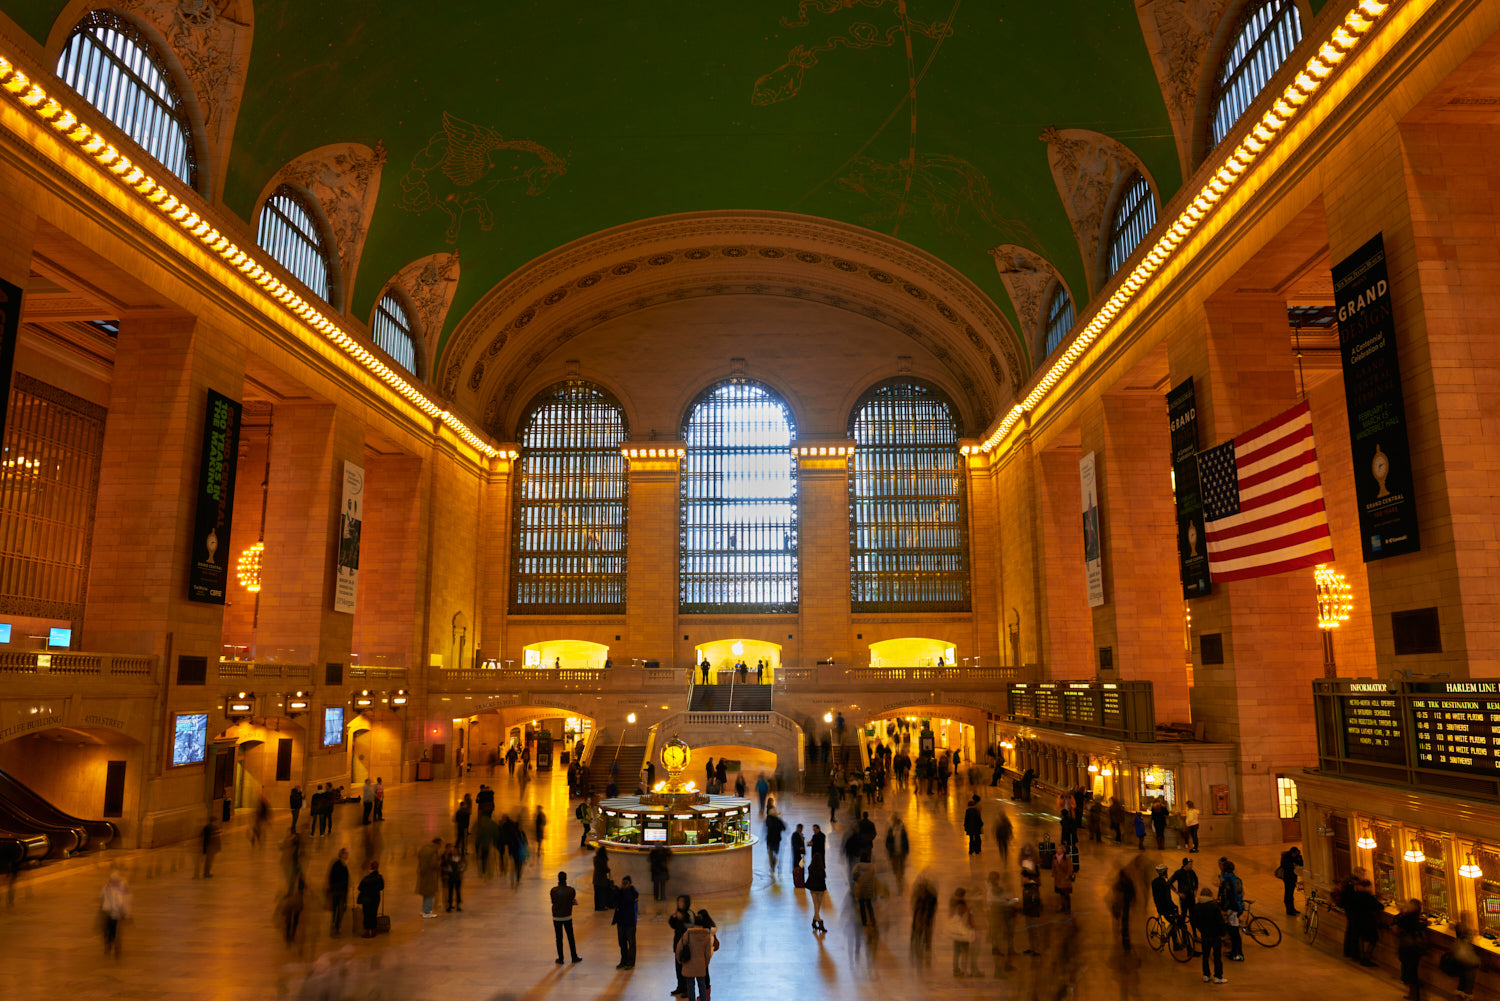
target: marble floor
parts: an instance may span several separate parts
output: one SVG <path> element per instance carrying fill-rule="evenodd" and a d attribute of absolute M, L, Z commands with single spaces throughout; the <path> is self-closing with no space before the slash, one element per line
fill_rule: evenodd
<path fill-rule="evenodd" d="M 480 778 L 390 788 L 384 823 L 362 829 L 354 806 L 341 807 L 332 836 L 313 839 L 307 860 L 309 904 L 299 942 L 285 945 L 272 914 L 283 879 L 278 846 L 251 846 L 242 821 L 227 830 L 212 880 L 197 879 L 191 847 L 118 852 L 49 866 L 18 878 L 0 910 L 0 1000 L 70 1001 L 85 998 L 185 1001 L 293 998 L 476 1001 L 553 998 L 667 999 L 674 983 L 666 917 L 652 900 L 642 900 L 638 966 L 622 972 L 609 913 L 590 910 L 591 856 L 577 848 L 579 831 L 561 773 L 545 774 L 523 789 L 500 772 L 497 813 L 543 807 L 551 820 L 544 843 L 518 888 L 468 872 L 464 910 L 424 922 L 414 889 L 415 850 L 435 835 L 451 835 L 451 812 L 462 793 L 477 791 Z M 1196 962 L 1184 965 L 1145 947 L 1140 899 L 1135 907 L 1136 949 L 1122 952 L 1104 901 L 1104 886 L 1123 863 L 1156 864 L 1157 851 L 1085 842 L 1071 926 L 1059 920 L 1050 891 L 1041 959 L 1022 956 L 1008 972 L 980 949 L 981 978 L 954 978 L 949 949 L 939 934 L 930 969 L 919 968 L 909 958 L 909 905 L 886 870 L 882 875 L 893 893 L 879 902 L 879 935 L 866 937 L 854 916 L 845 869 L 830 849 L 828 935 L 813 935 L 807 893 L 793 888 L 785 856 L 778 879 L 768 869 L 764 850 L 756 849 L 753 885 L 746 891 L 694 899 L 717 920 L 722 948 L 711 964 L 716 998 L 799 998 L 1174 999 L 1203 993 L 1226 999 L 1400 998 L 1402 988 L 1384 971 L 1354 967 L 1307 945 L 1291 931 L 1274 950 L 1246 943 L 1246 962 L 1226 964 L 1227 985 L 1203 984 Z M 999 868 L 1015 884 L 990 841 L 977 859 L 966 856 L 960 821 L 970 790 L 962 785 L 945 801 L 894 790 L 872 813 L 882 843 L 891 811 L 902 813 L 913 842 L 907 878 L 924 871 L 937 883 L 942 902 L 960 884 L 981 897 L 986 873 Z M 356 864 L 367 850 L 379 853 L 393 933 L 375 939 L 331 938 L 317 891 L 339 846 L 348 846 Z M 1259 913 L 1281 921 L 1274 849 L 1203 845 L 1206 867 L 1222 853 L 1235 858 Z M 556 966 L 546 893 L 561 870 L 583 888 L 576 922 L 581 964 Z M 105 957 L 96 921 L 98 894 L 112 864 L 124 867 L 134 892 L 134 915 L 123 927 L 119 957 Z M 1055 826 L 1041 804 L 1015 805 L 982 787 L 987 828 L 1004 809 L 1024 842 Z M 782 809 L 790 824 L 822 822 L 828 814 L 820 798 L 787 796 Z M 1176 868 L 1182 852 L 1169 850 L 1162 857 Z M 289 815 L 280 810 L 276 826 L 283 834 Z"/>

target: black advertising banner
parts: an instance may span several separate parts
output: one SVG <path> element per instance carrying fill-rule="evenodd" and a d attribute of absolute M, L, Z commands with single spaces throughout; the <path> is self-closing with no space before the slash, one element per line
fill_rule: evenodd
<path fill-rule="evenodd" d="M 1419 551 L 1420 545 L 1392 306 L 1382 235 L 1378 234 L 1362 247 L 1336 265 L 1332 270 L 1363 553 L 1366 562 Z"/>
<path fill-rule="evenodd" d="M 1212 592 L 1207 555 L 1204 516 L 1196 457 L 1199 449 L 1194 382 L 1190 377 L 1169 392 L 1167 398 L 1171 434 L 1180 572 L 1184 598 L 1202 597 Z"/>
<path fill-rule="evenodd" d="M 8 404 L 19 325 L 19 318 L 22 301 L 22 289 L 0 279 L 0 440 L 2 440 L 8 415 Z"/>
<path fill-rule="evenodd" d="M 227 567 L 230 551 L 230 538 L 242 405 L 212 390 L 208 390 L 200 465 L 200 481 L 190 563 L 189 596 L 190 600 L 223 605 L 225 600 L 228 578 Z"/>

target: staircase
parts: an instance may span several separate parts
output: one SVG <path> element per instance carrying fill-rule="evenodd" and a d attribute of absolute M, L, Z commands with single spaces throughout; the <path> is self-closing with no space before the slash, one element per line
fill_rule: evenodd
<path fill-rule="evenodd" d="M 821 750 L 816 744 L 809 742 L 805 750 L 807 765 L 803 778 L 803 793 L 810 795 L 825 796 L 829 787 L 832 772 L 845 760 L 858 764 L 858 746 L 853 744 L 837 745 L 830 748 L 830 761 L 826 766 L 817 760 Z"/>
<path fill-rule="evenodd" d="M 595 754 L 590 772 L 592 790 L 602 795 L 612 777 L 617 782 L 621 795 L 632 795 L 642 780 L 640 773 L 645 761 L 646 745 L 619 745 L 615 748 L 602 748 Z M 612 776 L 611 763 L 619 766 Z"/>
<path fill-rule="evenodd" d="M 727 685 L 697 685 L 693 688 L 690 706 L 691 712 L 726 712 L 732 710 L 731 701 L 734 695 L 734 686 Z M 733 708 L 739 708 L 736 704 Z"/>
<path fill-rule="evenodd" d="M 768 685 L 746 685 L 737 687 L 732 690 L 732 700 L 731 709 L 735 711 L 758 712 L 768 712 L 773 710 L 772 699 L 773 687 Z"/>

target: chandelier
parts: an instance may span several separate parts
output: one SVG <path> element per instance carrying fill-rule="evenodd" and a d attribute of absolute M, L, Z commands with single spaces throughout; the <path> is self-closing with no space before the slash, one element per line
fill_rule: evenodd
<path fill-rule="evenodd" d="M 238 583 L 248 591 L 252 593 L 258 593 L 261 589 L 261 577 L 262 557 L 265 547 L 263 541 L 257 541 L 245 550 L 239 558 L 237 565 L 237 575 Z"/>
<path fill-rule="evenodd" d="M 1326 563 L 1315 568 L 1315 576 L 1318 610 L 1318 625 L 1320 629 L 1331 630 L 1348 620 L 1352 611 L 1352 590 L 1346 578 Z"/>

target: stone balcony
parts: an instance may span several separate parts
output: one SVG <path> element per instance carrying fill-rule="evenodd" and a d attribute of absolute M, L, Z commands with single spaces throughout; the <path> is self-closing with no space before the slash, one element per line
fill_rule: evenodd
<path fill-rule="evenodd" d="M 25 685 L 28 678 L 43 684 L 54 678 L 53 685 L 64 683 L 72 686 L 87 685 L 92 681 L 111 684 L 153 685 L 159 682 L 159 659 L 153 655 L 129 655 L 85 652 L 3 651 L 0 655 L 0 675 L 6 678 L 5 687 L 13 693 Z"/>

